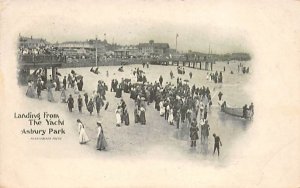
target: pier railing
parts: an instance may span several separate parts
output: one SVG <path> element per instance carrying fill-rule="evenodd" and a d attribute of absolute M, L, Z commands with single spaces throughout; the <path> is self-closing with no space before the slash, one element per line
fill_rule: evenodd
<path fill-rule="evenodd" d="M 50 55 L 19 55 L 19 60 L 18 58 L 19 64 L 19 66 L 24 67 L 30 68 L 49 67 L 59 67 L 64 63 L 66 62 L 66 58 L 64 56 Z"/>

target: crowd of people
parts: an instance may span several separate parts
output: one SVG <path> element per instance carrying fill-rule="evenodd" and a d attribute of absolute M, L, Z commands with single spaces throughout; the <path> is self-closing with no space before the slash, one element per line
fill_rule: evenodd
<path fill-rule="evenodd" d="M 79 92 L 83 90 L 83 77 L 72 70 L 68 76 L 64 76 L 62 83 L 59 78 L 61 76 L 58 72 L 54 79 L 50 74 L 49 79 L 46 79 L 46 83 L 44 83 L 45 71 L 42 69 L 38 69 L 33 72 L 33 77 L 29 80 L 26 95 L 31 98 L 40 98 L 43 90 L 47 91 L 47 98 L 49 102 L 58 101 L 54 99 L 53 90 L 60 93 L 60 103 L 66 103 L 68 108 L 69 112 L 73 112 L 75 100 L 77 100 L 78 112 L 82 113 L 84 105 L 91 116 L 95 108 L 98 116 L 100 115 L 100 109 L 104 107 L 106 111 L 109 104 L 108 102 L 105 103 L 106 98 L 105 96 L 108 89 L 104 81 L 98 80 L 97 90 L 93 91 L 93 94 L 89 96 L 88 93 L 84 93 L 83 98 Z M 98 133 L 97 134 L 97 150 L 103 150 L 107 147 L 107 143 L 105 139 L 102 126 L 102 122 L 98 121 L 97 126 Z M 79 142 L 81 144 L 87 144 L 90 140 L 86 133 L 84 125 L 79 118 L 77 121 L 78 126 Z M 66 92 L 67 88 L 73 90 L 74 95 L 70 94 L 67 99 Z M 73 98 L 73 96 L 77 96 L 77 99 Z"/>
<path fill-rule="evenodd" d="M 223 75 L 221 71 L 220 70 L 219 74 L 217 70 L 214 74 L 213 72 L 211 73 L 207 73 L 207 77 L 206 79 L 210 81 L 213 81 L 215 83 L 223 83 Z"/>
<path fill-rule="evenodd" d="M 244 74 L 248 74 L 249 72 L 249 67 L 244 66 L 241 62 L 238 66 L 238 73 L 242 72 Z"/>
<path fill-rule="evenodd" d="M 164 84 L 162 75 L 157 79 L 159 80 L 152 83 L 142 81 L 137 83 L 132 84 L 131 79 L 127 78 L 123 79 L 119 82 L 115 79 L 112 80 L 111 85 L 111 91 L 116 93 L 115 97 L 120 98 L 123 96 L 117 93 L 126 93 L 130 92 L 130 98 L 135 102 L 133 114 L 134 118 L 134 123 L 139 123 L 142 125 L 146 125 L 146 110 L 150 104 L 154 103 L 154 108 L 158 111 L 159 115 L 165 119 L 168 124 L 174 126 L 178 129 L 184 126 L 189 128 L 190 130 L 191 147 L 196 147 L 196 142 L 199 138 L 198 133 L 200 131 L 201 144 L 207 146 L 210 127 L 208 123 L 208 111 L 210 110 L 212 103 L 210 89 L 207 87 L 196 87 L 194 84 L 191 88 L 187 83 L 182 82 L 181 78 L 177 77 L 177 83 L 176 85 L 166 82 Z M 125 103 L 122 99 L 115 112 L 116 114 L 116 124 L 119 128 L 124 121 L 125 125 L 129 125 L 128 111 Z M 140 69 L 135 69 L 132 73 L 136 78 L 138 80 Z M 144 79 L 147 80 L 146 75 L 143 75 Z M 199 119 L 199 124 L 197 121 Z"/>
<path fill-rule="evenodd" d="M 136 68 L 131 72 L 130 78 L 123 78 L 119 81 L 113 78 L 111 82 L 110 92 L 115 92 L 115 97 L 120 99 L 115 111 L 116 122 L 116 126 L 121 127 L 124 123 L 126 127 L 131 124 L 130 120 L 136 124 L 146 125 L 147 109 L 151 108 L 150 104 L 154 104 L 153 106 L 159 116 L 163 118 L 170 125 L 177 129 L 185 128 L 189 129 L 190 144 L 191 148 L 197 147 L 197 142 L 200 138 L 201 149 L 207 150 L 210 128 L 208 115 L 212 105 L 212 98 L 210 88 L 205 86 L 199 87 L 187 83 L 189 82 L 178 77 L 175 85 L 170 82 L 164 82 L 164 78 L 161 74 L 156 81 L 150 82 L 143 70 Z M 81 96 L 80 91 L 83 91 L 83 77 L 72 70 L 61 82 L 59 73 L 53 79 L 50 74 L 50 79 L 44 79 L 44 70 L 39 70 L 35 72 L 37 79 L 29 82 L 26 95 L 30 97 L 40 97 L 43 90 L 46 89 L 48 101 L 54 102 L 53 89 L 61 92 L 60 99 L 62 103 L 66 103 L 69 111 L 72 112 L 75 107 L 75 99 L 77 102 L 78 113 L 83 113 L 84 107 L 91 116 L 95 110 L 98 116 L 100 116 L 100 110 L 108 108 L 109 103 L 106 99 L 106 94 L 108 88 L 105 82 L 101 80 L 98 81 L 96 90 L 90 95 L 86 92 Z M 102 122 L 97 122 L 98 133 L 97 150 L 103 150 L 108 147 L 103 133 Z M 90 141 L 86 133 L 84 124 L 78 119 L 79 140 L 82 145 Z M 222 83 L 223 77 L 222 72 L 207 73 L 207 79 L 216 83 Z M 134 102 L 134 107 L 132 110 L 127 107 L 122 95 L 126 93 L 130 95 L 130 97 Z M 222 145 L 220 137 L 214 133 L 213 136 L 215 141 L 214 152 L 217 150 L 219 156 L 219 150 Z M 73 89 L 74 94 L 70 93 L 68 97 L 66 95 L 66 89 Z M 99 73 L 98 68 L 94 69 L 92 67 L 91 72 L 97 74 Z M 253 103 L 248 107 L 244 107 L 244 109 L 253 110 Z M 219 92 L 218 97 L 221 102 L 223 93 Z M 171 70 L 170 75 L 171 79 L 175 78 L 174 74 Z M 188 78 L 192 79 L 192 73 L 190 73 Z M 129 118 L 132 112 L 134 118 Z M 107 70 L 107 77 L 110 75 Z M 143 67 L 148 66 L 146 63 Z"/>

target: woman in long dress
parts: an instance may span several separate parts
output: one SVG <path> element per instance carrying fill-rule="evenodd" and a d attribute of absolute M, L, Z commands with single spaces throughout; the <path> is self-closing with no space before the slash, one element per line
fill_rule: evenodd
<path fill-rule="evenodd" d="M 118 107 L 115 112 L 116 114 L 116 126 L 119 127 L 120 127 L 121 123 L 121 110 L 122 112 L 121 106 L 118 106 Z"/>
<path fill-rule="evenodd" d="M 115 97 L 117 98 L 121 98 L 122 96 L 122 89 L 120 84 L 118 88 L 117 88 Z"/>
<path fill-rule="evenodd" d="M 62 88 L 61 95 L 61 101 L 62 103 L 66 103 L 66 95 L 65 90 L 66 89 Z"/>
<path fill-rule="evenodd" d="M 196 118 L 195 120 L 194 118 L 191 124 L 190 130 L 191 146 L 192 147 L 196 147 L 196 142 L 199 138 L 198 134 L 199 128 L 197 126 Z"/>
<path fill-rule="evenodd" d="M 124 115 L 123 113 L 125 124 L 126 125 L 128 126 L 130 124 L 129 119 L 129 115 L 127 109 L 126 107 L 124 110 Z"/>
<path fill-rule="evenodd" d="M 28 97 L 33 98 L 35 97 L 34 91 L 35 93 L 33 86 L 33 82 L 31 81 L 29 82 L 28 83 L 28 88 L 26 94 Z"/>
<path fill-rule="evenodd" d="M 98 117 L 100 114 L 100 109 L 102 104 L 102 100 L 100 96 L 100 94 L 97 94 L 96 98 L 95 99 L 96 109 Z"/>
<path fill-rule="evenodd" d="M 94 103 L 91 97 L 90 100 L 87 105 L 87 108 L 90 113 L 90 115 L 92 115 L 94 107 Z"/>
<path fill-rule="evenodd" d="M 159 105 L 160 107 L 160 116 L 164 116 L 165 112 L 165 107 L 163 105 L 163 101 L 160 101 Z"/>
<path fill-rule="evenodd" d="M 74 107 L 74 100 L 71 94 L 70 93 L 68 100 L 67 100 L 69 111 L 72 112 L 72 110 Z"/>
<path fill-rule="evenodd" d="M 107 146 L 107 144 L 106 140 L 104 136 L 103 127 L 102 129 L 102 124 L 99 120 L 97 123 L 98 134 L 97 135 L 97 147 L 96 145 L 97 150 L 105 150 Z"/>
<path fill-rule="evenodd" d="M 40 77 L 39 79 L 38 77 L 37 84 L 37 97 L 39 98 L 41 96 L 41 92 L 43 88 L 43 82 Z"/>
<path fill-rule="evenodd" d="M 85 144 L 90 141 L 85 131 L 84 125 L 82 123 L 80 119 L 77 119 L 78 126 L 79 138 L 79 143 L 81 144 Z"/>
<path fill-rule="evenodd" d="M 136 104 L 134 111 L 134 119 L 135 123 L 138 123 L 140 121 L 139 114 L 139 108 Z"/>
<path fill-rule="evenodd" d="M 174 121 L 173 113 L 173 109 L 171 108 L 169 113 L 168 122 L 170 125 L 173 125 L 173 119 Z"/>
<path fill-rule="evenodd" d="M 52 81 L 49 81 L 47 84 L 47 89 L 48 93 L 47 97 L 48 95 L 48 100 L 49 102 L 53 102 L 54 100 L 52 91 L 53 85 Z"/>
<path fill-rule="evenodd" d="M 145 108 L 141 107 L 140 108 L 140 121 L 142 125 L 145 125 L 146 123 L 145 110 Z"/>
<path fill-rule="evenodd" d="M 74 83 L 75 81 L 74 86 L 74 93 L 77 94 L 79 93 L 77 82 L 75 79 Z"/>

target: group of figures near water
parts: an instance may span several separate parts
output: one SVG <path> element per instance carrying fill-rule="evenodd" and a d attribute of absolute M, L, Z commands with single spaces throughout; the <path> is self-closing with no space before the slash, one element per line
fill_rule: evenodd
<path fill-rule="evenodd" d="M 111 83 L 110 92 L 115 92 L 115 97 L 121 99 L 117 106 L 115 111 L 116 119 L 116 126 L 120 128 L 123 123 L 128 127 L 130 124 L 130 112 L 133 112 L 134 122 L 142 125 L 146 125 L 146 116 L 147 108 L 149 108 L 150 104 L 154 103 L 154 108 L 159 112 L 159 116 L 164 117 L 168 124 L 173 126 L 178 129 L 183 126 L 189 127 L 189 135 L 192 149 L 197 146 L 197 140 L 201 139 L 201 144 L 207 147 L 210 128 L 208 121 L 208 112 L 211 111 L 212 101 L 211 92 L 209 88 L 204 86 L 198 88 L 195 84 L 190 86 L 187 79 L 183 81 L 178 77 L 175 85 L 170 82 L 165 82 L 162 75 L 159 76 L 157 81 L 150 82 L 143 70 L 136 68 L 131 71 L 130 77 L 121 79 L 121 82 L 114 78 Z M 77 102 L 79 112 L 82 113 L 84 104 L 83 101 L 90 116 L 96 108 L 98 117 L 102 108 L 107 110 L 109 103 L 106 98 L 106 93 L 109 89 L 105 82 L 101 80 L 98 81 L 97 89 L 90 95 L 86 92 L 83 94 L 84 98 L 78 93 L 82 91 L 83 83 L 83 77 L 72 70 L 68 77 L 65 76 L 61 85 L 57 74 L 54 82 L 53 79 L 47 81 L 47 86 L 48 100 L 53 102 L 52 87 L 57 91 L 61 91 L 61 102 L 66 103 L 70 113 L 73 110 L 75 101 L 71 93 L 67 99 L 65 90 L 72 87 L 75 95 L 78 95 Z M 36 81 L 29 82 L 28 89 L 26 94 L 30 97 L 35 97 L 35 92 L 34 87 L 37 87 L 38 98 L 40 96 L 39 92 L 43 91 L 43 82 L 39 74 Z M 102 123 L 96 122 L 99 126 L 98 133 L 99 142 L 101 146 L 98 147 L 98 140 L 97 143 L 97 149 L 102 150 L 108 147 L 103 132 Z M 87 143 L 89 139 L 85 131 L 85 128 L 81 120 L 78 120 L 79 138 L 81 144 Z M 222 72 L 208 73 L 206 79 L 218 83 L 222 83 Z M 131 111 L 127 106 L 125 102 L 122 98 L 123 92 L 130 94 L 130 98 L 134 101 L 134 109 Z M 219 155 L 219 147 L 222 145 L 220 137 L 214 133 L 213 135 L 215 142 L 213 151 L 217 150 Z M 251 104 L 249 109 L 244 107 L 242 117 L 247 118 L 246 111 L 251 111 L 253 114 L 253 104 Z M 222 111 L 227 112 L 229 108 L 224 101 L 220 104 Z M 95 74 L 99 74 L 98 67 L 89 71 Z M 175 78 L 172 70 L 170 73 L 171 81 Z M 124 68 L 123 66 L 118 69 L 121 73 Z M 219 101 L 222 101 L 222 95 L 219 95 Z M 110 76 L 107 70 L 106 77 Z M 192 80 L 192 75 L 190 72 L 189 76 Z M 200 138 L 198 133 L 200 131 Z"/>

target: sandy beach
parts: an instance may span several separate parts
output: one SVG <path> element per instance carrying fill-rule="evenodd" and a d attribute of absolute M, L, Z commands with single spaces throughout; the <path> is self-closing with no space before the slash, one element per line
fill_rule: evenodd
<path fill-rule="evenodd" d="M 208 115 L 209 124 L 211 128 L 209 139 L 208 153 L 203 153 L 200 142 L 195 150 L 190 149 L 189 128 L 184 124 L 178 129 L 168 124 L 164 118 L 159 116 L 159 112 L 154 109 L 154 102 L 147 107 L 146 115 L 147 125 L 134 124 L 133 117 L 134 101 L 129 98 L 129 94 L 123 93 L 122 97 L 125 101 L 128 107 L 130 122 L 129 127 L 123 124 L 120 128 L 115 126 L 115 110 L 120 99 L 114 97 L 115 93 L 108 91 L 106 95 L 107 100 L 110 104 L 108 110 L 100 109 L 100 117 L 94 112 L 91 117 L 85 107 L 83 107 L 83 113 L 79 113 L 77 107 L 77 96 L 71 88 L 67 88 L 66 95 L 72 94 L 75 101 L 74 105 L 75 107 L 72 113 L 68 112 L 67 104 L 60 103 L 60 92 L 53 90 L 55 102 L 51 103 L 47 101 L 47 93 L 44 89 L 41 99 L 32 99 L 24 97 L 28 102 L 30 110 L 38 109 L 38 106 L 49 108 L 50 113 L 55 109 L 65 121 L 65 125 L 63 127 L 67 133 L 61 141 L 54 141 L 61 145 L 76 145 L 74 150 L 69 150 L 76 153 L 91 153 L 94 155 L 124 156 L 141 155 L 151 155 L 155 153 L 162 154 L 172 158 L 177 159 L 183 155 L 196 160 L 202 159 L 213 159 L 213 141 L 212 132 L 220 136 L 224 146 L 221 149 L 221 154 L 218 160 L 226 160 L 229 150 L 235 139 L 243 134 L 252 123 L 246 120 L 228 115 L 221 112 L 218 103 L 217 94 L 220 90 L 224 95 L 223 98 L 227 101 L 229 105 L 240 107 L 245 104 L 250 104 L 251 100 L 244 89 L 251 75 L 247 74 L 237 73 L 237 66 L 239 62 L 231 62 L 228 66 L 227 62 L 217 62 L 214 66 L 214 71 L 221 71 L 225 65 L 224 84 L 210 82 L 206 78 L 207 71 L 190 68 L 186 67 L 186 75 L 181 75 L 177 74 L 176 66 L 170 66 L 150 65 L 150 68 L 142 68 L 142 65 L 132 65 L 124 66 L 124 72 L 119 72 L 117 66 L 103 67 L 99 67 L 100 73 L 97 75 L 90 72 L 90 68 L 77 68 L 59 69 L 58 72 L 62 74 L 61 79 L 73 70 L 78 74 L 82 75 L 84 80 L 83 90 L 81 96 L 86 92 L 90 95 L 96 88 L 98 80 L 102 80 L 110 87 L 111 79 L 130 78 L 130 71 L 136 67 L 144 70 L 149 82 L 158 81 L 159 76 L 163 74 L 164 82 L 171 82 L 175 84 L 178 76 L 184 80 L 191 80 L 187 83 L 192 85 L 209 87 L 212 93 L 213 101 L 213 105 Z M 108 144 L 107 151 L 101 152 L 95 150 L 96 142 L 96 123 L 100 119 L 103 123 L 103 128 Z M 86 127 L 86 131 L 91 140 L 87 145 L 80 146 L 77 141 L 78 138 L 76 121 L 79 117 Z M 171 80 L 168 73 L 172 70 L 176 77 Z M 241 62 L 246 66 L 251 66 L 251 62 Z M 192 79 L 189 79 L 189 72 L 193 73 Z M 26 87 L 21 87 L 25 95 Z M 109 77 L 106 76 L 106 71 L 109 71 Z M 230 74 L 231 69 L 235 74 Z"/>

